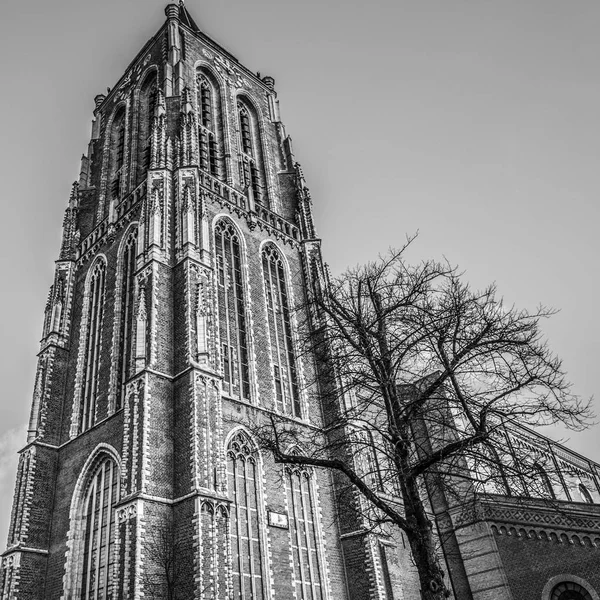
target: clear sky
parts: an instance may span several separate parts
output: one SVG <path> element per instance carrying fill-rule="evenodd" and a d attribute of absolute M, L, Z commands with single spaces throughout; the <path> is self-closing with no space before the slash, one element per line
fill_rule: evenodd
<path fill-rule="evenodd" d="M 495 281 L 508 302 L 533 310 L 540 302 L 562 310 L 544 326 L 552 348 L 563 358 L 577 394 L 599 396 L 600 328 L 598 319 L 600 195 L 600 4 L 591 0 L 411 0 L 303 0 L 188 0 L 186 4 L 199 26 L 252 70 L 275 77 L 283 118 L 313 195 L 316 225 L 323 242 L 324 255 L 334 274 L 401 243 L 406 233 L 421 232 L 410 259 L 446 257 L 461 267 L 475 287 Z M 2 180 L 0 234 L 3 283 L 0 298 L 0 379 L 0 546 L 4 547 L 16 466 L 16 450 L 24 444 L 44 308 L 59 248 L 63 212 L 89 138 L 94 96 L 113 86 L 138 51 L 163 22 L 165 0 L 31 0 L 2 3 L 0 10 L 0 175 Z M 580 452 L 600 462 L 599 426 L 581 434 L 552 433 Z"/>

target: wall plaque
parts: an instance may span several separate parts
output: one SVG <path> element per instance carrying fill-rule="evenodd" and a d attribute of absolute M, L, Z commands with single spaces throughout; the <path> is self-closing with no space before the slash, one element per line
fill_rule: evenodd
<path fill-rule="evenodd" d="M 268 511 L 268 524 L 271 526 L 280 528 L 284 529 L 288 529 L 289 527 L 287 514 L 283 513 L 279 513 L 271 511 Z"/>

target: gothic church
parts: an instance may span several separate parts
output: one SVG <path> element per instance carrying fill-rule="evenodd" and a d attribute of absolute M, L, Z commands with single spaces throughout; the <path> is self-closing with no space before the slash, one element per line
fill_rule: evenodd
<path fill-rule="evenodd" d="M 2 556 L 1 600 L 86 600 L 168 598 L 231 600 L 418 600 L 418 578 L 402 535 L 382 540 L 368 533 L 352 516 L 338 514 L 331 474 L 319 470 L 282 468 L 256 446 L 250 426 L 275 413 L 301 429 L 322 427 L 321 407 L 305 387 L 313 379 L 314 362 L 299 353 L 294 303 L 325 276 L 311 211 L 311 199 L 280 117 L 273 78 L 257 76 L 200 30 L 182 2 L 166 6 L 166 22 L 138 54 L 109 94 L 97 96 L 90 144 L 65 212 L 62 243 L 46 309 L 27 442 L 20 455 L 7 550 Z M 464 554 L 460 567 L 447 562 L 456 599 L 535 599 L 598 598 L 600 581 L 591 568 L 561 576 L 575 535 L 579 561 L 598 560 L 600 541 L 600 471 L 598 465 L 559 448 L 560 460 L 580 470 L 576 485 L 584 485 L 589 498 L 573 498 L 566 483 L 565 500 L 578 505 L 576 517 L 549 525 L 542 518 L 532 530 L 527 517 L 507 509 L 455 537 Z M 552 557 L 544 575 L 515 582 L 507 559 L 541 551 Z M 566 537 L 563 546 L 541 533 L 545 526 Z"/>

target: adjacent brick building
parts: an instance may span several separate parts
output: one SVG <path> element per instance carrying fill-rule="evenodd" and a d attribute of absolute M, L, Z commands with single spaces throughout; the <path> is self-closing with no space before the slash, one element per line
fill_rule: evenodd
<path fill-rule="evenodd" d="M 381 538 L 367 533 L 355 515 L 340 513 L 330 472 L 282 468 L 256 446 L 251 430 L 275 413 L 296 427 L 318 429 L 324 424 L 318 395 L 306 392 L 315 373 L 315 360 L 298 352 L 298 322 L 291 308 L 325 277 L 305 181 L 280 118 L 273 77 L 257 77 L 199 29 L 183 5 L 168 4 L 165 24 L 138 54 L 109 94 L 97 96 L 91 141 L 65 213 L 62 244 L 46 309 L 27 443 L 20 456 L 8 544 L 2 563 L 2 600 L 138 598 L 372 600 L 419 598 L 418 579 L 402 534 Z M 564 482 L 566 515 L 561 521 L 531 500 L 529 513 L 510 503 L 490 503 L 484 520 L 453 533 L 454 552 L 446 562 L 457 598 L 539 598 L 557 600 L 599 597 L 600 514 L 590 502 L 600 500 L 599 467 L 561 449 L 564 465 L 578 465 L 579 483 Z M 586 480 L 589 498 L 570 497 L 570 488 Z M 432 503 L 441 523 L 452 524 L 452 511 Z M 559 586 L 571 585 L 570 597 Z"/>

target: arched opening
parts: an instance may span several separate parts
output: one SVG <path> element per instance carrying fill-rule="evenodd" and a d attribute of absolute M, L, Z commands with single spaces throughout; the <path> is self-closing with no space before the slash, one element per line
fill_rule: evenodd
<path fill-rule="evenodd" d="M 102 450 L 90 458 L 79 480 L 72 505 L 65 580 L 66 597 L 76 600 L 106 600 L 114 596 L 115 546 L 117 532 L 115 507 L 119 500 L 120 480 L 119 467 L 114 457 L 108 451 Z"/>
<path fill-rule="evenodd" d="M 296 361 L 292 331 L 288 290 L 283 261 L 279 252 L 273 244 L 267 244 L 263 250 L 262 257 L 264 284 L 266 299 L 268 322 L 273 364 L 273 374 L 275 385 L 275 409 L 282 414 L 288 414 L 298 417 L 302 417 Z"/>
<path fill-rule="evenodd" d="M 591 594 L 580 584 L 573 582 L 562 582 L 553 588 L 550 596 L 550 600 L 592 600 Z"/>
<path fill-rule="evenodd" d="M 258 116 L 252 105 L 243 98 L 238 98 L 237 108 L 238 114 L 239 140 L 239 159 L 240 181 L 248 196 L 257 204 L 267 205 L 265 189 L 265 176 Z"/>
<path fill-rule="evenodd" d="M 263 600 L 265 596 L 263 577 L 263 549 L 261 541 L 260 496 L 261 475 L 259 466 L 257 449 L 251 439 L 244 431 L 240 430 L 231 439 L 227 448 L 227 469 L 229 494 L 233 501 L 231 509 L 231 534 L 233 593 L 233 598 L 248 598 L 254 600 Z"/>
<path fill-rule="evenodd" d="M 582 500 L 587 503 L 593 504 L 594 502 L 590 492 L 589 491 L 586 486 L 582 483 L 581 482 L 578 486 L 578 487 Z"/>
<path fill-rule="evenodd" d="M 155 115 L 158 93 L 157 76 L 155 70 L 146 77 L 140 89 L 138 120 L 138 181 L 142 181 L 150 167 L 151 149 L 151 139 Z"/>
<path fill-rule="evenodd" d="M 125 149 L 125 110 L 122 106 L 116 114 L 113 121 L 110 136 L 110 169 L 109 173 L 110 199 L 120 199 L 125 190 L 124 171 Z"/>
<path fill-rule="evenodd" d="M 243 277 L 241 246 L 238 232 L 229 220 L 220 219 L 215 226 L 215 255 L 217 266 L 217 291 L 223 379 L 223 390 L 230 395 L 246 399 L 250 399 L 249 357 L 245 289 Z"/>

